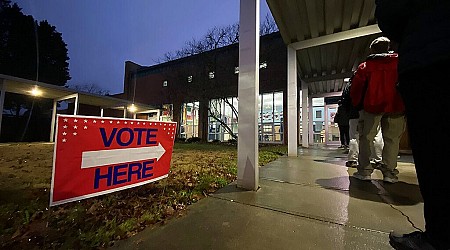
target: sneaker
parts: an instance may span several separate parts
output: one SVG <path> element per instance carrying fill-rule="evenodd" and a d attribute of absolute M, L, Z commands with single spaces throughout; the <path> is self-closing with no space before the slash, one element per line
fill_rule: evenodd
<path fill-rule="evenodd" d="M 357 179 L 365 181 L 370 181 L 371 179 L 371 175 L 365 175 L 358 173 L 360 172 L 355 172 L 352 176 Z"/>
<path fill-rule="evenodd" d="M 385 176 L 383 179 L 383 181 L 389 183 L 393 184 L 398 182 L 398 178 L 397 176 L 393 176 L 389 177 L 390 176 Z"/>
<path fill-rule="evenodd" d="M 418 231 L 412 232 L 414 233 L 400 235 L 393 232 L 392 231 L 389 235 L 389 242 L 391 246 L 395 249 L 400 250 L 410 250 L 408 249 L 415 250 L 413 249 L 422 250 L 433 250 L 437 249 L 433 247 L 428 241 L 427 237 L 425 233 Z"/>
<path fill-rule="evenodd" d="M 345 163 L 346 167 L 355 168 L 357 167 L 358 163 L 355 161 L 348 161 Z"/>
<path fill-rule="evenodd" d="M 375 169 L 381 170 L 382 168 L 382 163 L 380 162 L 371 162 L 372 167 Z"/>
<path fill-rule="evenodd" d="M 389 170 L 385 169 L 383 165 L 379 166 L 381 167 L 380 170 L 382 171 L 383 175 L 384 176 L 383 181 L 389 183 L 397 183 L 398 181 L 398 177 L 399 171 L 396 169 L 395 169 L 391 171 L 387 171 Z"/>

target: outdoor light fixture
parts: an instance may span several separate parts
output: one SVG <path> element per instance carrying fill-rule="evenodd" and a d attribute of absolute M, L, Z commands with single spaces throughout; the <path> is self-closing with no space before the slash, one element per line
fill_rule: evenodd
<path fill-rule="evenodd" d="M 128 110 L 131 112 L 136 112 L 137 110 L 136 106 L 133 104 L 135 103 L 131 104 L 132 105 L 128 107 Z"/>
<path fill-rule="evenodd" d="M 42 93 L 43 92 L 36 87 L 38 86 L 35 86 L 31 91 L 27 91 L 33 96 L 40 96 Z"/>

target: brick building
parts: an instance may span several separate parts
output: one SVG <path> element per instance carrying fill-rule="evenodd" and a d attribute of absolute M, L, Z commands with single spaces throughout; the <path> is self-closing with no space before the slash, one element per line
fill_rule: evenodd
<path fill-rule="evenodd" d="M 172 120 L 180 123 L 178 137 L 184 138 L 197 137 L 210 141 L 215 140 L 225 141 L 233 138 L 232 134 L 237 134 L 237 112 L 232 110 L 237 109 L 239 44 L 234 44 L 214 50 L 152 66 L 141 66 L 130 61 L 125 62 L 124 93 L 117 96 L 128 100 L 160 107 L 164 109 L 161 119 Z M 279 32 L 261 36 L 260 55 L 260 112 L 259 117 L 260 133 L 259 138 L 261 142 L 274 143 L 283 143 L 286 131 L 284 130 L 286 118 L 282 108 L 286 106 L 287 56 L 287 50 Z"/>

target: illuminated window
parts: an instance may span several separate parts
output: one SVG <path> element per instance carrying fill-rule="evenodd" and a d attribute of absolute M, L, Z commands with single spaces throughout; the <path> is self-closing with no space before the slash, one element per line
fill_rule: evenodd
<path fill-rule="evenodd" d="M 316 118 L 322 118 L 322 111 L 320 110 L 316 110 Z"/>
<path fill-rule="evenodd" d="M 187 79 L 188 83 L 191 83 L 193 80 L 193 76 L 191 75 L 192 76 L 188 76 Z"/>
<path fill-rule="evenodd" d="M 283 115 L 283 92 L 270 92 L 259 95 L 258 100 L 259 100 L 258 105 L 259 113 L 258 118 L 259 138 L 259 142 L 264 143 L 283 143 L 284 130 Z M 230 131 L 236 136 L 238 132 L 238 101 L 237 97 L 229 97 L 231 98 L 212 99 L 209 104 L 208 121 L 208 125 L 209 129 L 208 134 L 208 141 L 212 141 L 216 140 L 223 141 L 234 139 Z"/>
<path fill-rule="evenodd" d="M 259 133 L 259 141 L 265 143 L 283 143 L 284 128 L 283 119 L 283 92 L 272 92 L 268 93 L 265 93 L 259 96 L 258 101 L 258 105 L 259 113 L 258 117 Z"/>
<path fill-rule="evenodd" d="M 209 79 L 214 79 L 215 77 L 215 73 L 216 72 L 212 71 L 210 72 L 209 73 Z"/>
<path fill-rule="evenodd" d="M 162 107 L 160 119 L 162 121 L 173 121 L 173 104 L 163 104 Z"/>
<path fill-rule="evenodd" d="M 181 115 L 179 133 L 179 137 L 187 139 L 187 138 L 198 137 L 199 114 L 199 102 L 195 102 L 191 103 L 186 103 L 182 104 L 181 109 Z"/>
<path fill-rule="evenodd" d="M 231 139 L 234 139 L 238 132 L 238 101 L 237 97 L 230 97 L 228 98 L 214 99 L 210 100 L 209 106 L 208 119 L 208 141 L 213 141 L 217 140 L 222 141 L 227 141 Z"/>
<path fill-rule="evenodd" d="M 163 87 L 167 87 L 168 85 L 168 81 L 166 80 L 164 81 L 163 82 Z"/>
<path fill-rule="evenodd" d="M 264 62 L 260 63 L 260 69 L 264 69 L 267 68 L 267 62 Z"/>

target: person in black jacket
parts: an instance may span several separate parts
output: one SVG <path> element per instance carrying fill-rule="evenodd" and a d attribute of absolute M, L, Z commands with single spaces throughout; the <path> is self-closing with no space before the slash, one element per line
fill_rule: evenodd
<path fill-rule="evenodd" d="M 450 117 L 450 109 L 448 109 L 448 93 L 442 89 L 449 84 L 448 67 L 450 63 L 450 0 L 376 0 L 376 10 L 375 14 L 380 28 L 384 34 L 392 40 L 398 43 L 399 62 L 398 66 L 399 78 L 399 90 L 405 105 L 409 134 L 419 185 L 424 203 L 425 232 L 418 231 L 404 235 L 393 233 L 389 235 L 391 245 L 396 249 L 450 249 L 450 183 L 448 179 L 450 175 L 450 169 L 448 162 L 450 134 L 444 129 L 449 127 L 445 117 Z"/>
<path fill-rule="evenodd" d="M 355 107 L 353 105 L 351 101 L 350 93 L 351 81 L 351 77 L 344 88 L 340 99 L 342 104 L 342 108 L 345 109 L 348 114 L 349 118 L 349 132 L 348 157 L 348 161 L 346 162 L 346 166 L 356 168 L 358 164 L 359 144 L 359 135 L 357 131 L 357 126 L 359 119 L 359 110 Z"/>
<path fill-rule="evenodd" d="M 349 115 L 347 111 L 342 105 L 342 101 L 340 99 L 338 102 L 338 107 L 337 111 L 335 115 L 334 122 L 338 124 L 338 129 L 339 127 L 341 146 L 338 148 L 342 148 L 347 149 L 349 146 L 350 139 L 349 132 Z"/>
<path fill-rule="evenodd" d="M 350 92 L 351 84 L 354 74 L 348 81 L 344 88 L 340 99 L 342 104 L 342 108 L 345 109 L 348 114 L 349 118 L 349 139 L 348 161 L 345 163 L 347 167 L 355 168 L 358 166 L 359 144 L 359 134 L 357 128 L 359 121 L 359 114 L 360 108 L 353 106 L 351 99 Z M 381 132 L 381 127 L 378 127 L 378 131 L 371 146 L 371 154 L 370 161 L 374 168 L 378 168 L 382 161 L 382 152 L 384 144 Z"/>

